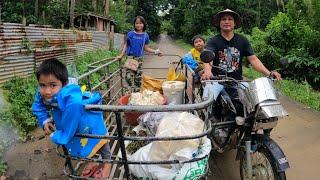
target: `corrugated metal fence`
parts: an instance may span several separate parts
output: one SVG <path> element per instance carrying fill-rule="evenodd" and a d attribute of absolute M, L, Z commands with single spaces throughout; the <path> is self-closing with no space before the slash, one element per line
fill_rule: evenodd
<path fill-rule="evenodd" d="M 105 32 L 91 31 L 78 31 L 58 29 L 23 26 L 21 24 L 9 23 L 0 24 L 0 84 L 15 76 L 20 76 L 25 77 L 31 75 L 33 72 L 35 67 L 44 60 L 54 57 L 63 60 L 67 65 L 74 61 L 74 57 L 99 48 L 103 48 L 110 49 L 110 42 L 114 42 L 111 46 L 115 49 L 120 49 L 123 42 L 123 35 L 121 34 L 113 33 L 109 34 Z M 110 37 L 114 37 L 114 41 L 110 41 Z"/>

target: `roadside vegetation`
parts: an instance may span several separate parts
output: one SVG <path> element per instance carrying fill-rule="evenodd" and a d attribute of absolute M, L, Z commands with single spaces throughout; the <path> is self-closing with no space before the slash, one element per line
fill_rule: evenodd
<path fill-rule="evenodd" d="M 304 81 L 300 82 L 296 80 L 292 80 L 289 78 L 285 78 L 281 81 L 275 83 L 277 89 L 281 91 L 283 95 L 285 95 L 307 106 L 316 110 L 320 111 L 320 91 L 315 90 L 309 85 L 307 81 Z M 252 80 L 262 76 L 262 74 L 261 74 L 250 67 L 243 66 L 243 76 L 244 76 Z M 187 43 L 180 39 L 176 41 L 177 44 L 187 50 L 189 50 L 192 48 L 191 44 Z M 249 63 L 245 63 L 243 64 L 247 64 Z"/>
<path fill-rule="evenodd" d="M 320 5 L 319 0 L 285 0 L 267 1 L 255 0 L 251 1 L 243 0 L 234 0 L 224 1 L 210 0 L 204 1 L 169 0 L 147 1 L 136 0 L 124 1 L 96 0 L 79 0 L 75 1 L 63 0 L 41 1 L 18 1 L 9 0 L 5 1 L 0 1 L 2 22 L 10 22 L 21 23 L 23 19 L 28 24 L 49 24 L 56 28 L 66 27 L 70 26 L 69 19 L 74 8 L 74 15 L 85 13 L 90 11 L 101 16 L 110 17 L 116 21 L 115 32 L 125 33 L 133 29 L 133 20 L 135 16 L 140 15 L 145 16 L 147 23 L 147 31 L 150 35 L 151 39 L 155 40 L 160 33 L 165 31 L 171 36 L 189 42 L 194 35 L 201 34 L 206 38 L 218 31 L 211 24 L 211 19 L 213 15 L 222 10 L 228 8 L 233 10 L 239 13 L 243 20 L 241 28 L 238 32 L 248 35 L 257 54 L 269 69 L 279 69 L 280 62 L 280 58 L 285 57 L 289 59 L 289 67 L 281 73 L 284 77 L 296 80 L 298 82 L 307 82 L 314 90 L 320 90 L 320 52 L 317 47 L 320 47 Z"/>
<path fill-rule="evenodd" d="M 190 42 L 191 38 L 197 34 L 201 34 L 206 38 L 218 32 L 211 24 L 211 17 L 219 11 L 228 8 L 233 10 L 239 13 L 243 19 L 242 26 L 237 31 L 246 36 L 250 41 L 256 54 L 269 69 L 280 69 L 280 59 L 284 57 L 288 59 L 289 65 L 286 69 L 281 71 L 282 75 L 287 79 L 291 79 L 302 84 L 306 82 L 315 90 L 320 90 L 320 51 L 316 48 L 320 46 L 320 4 L 318 0 L 299 0 L 277 1 L 247 1 L 241 0 L 221 1 L 209 0 L 205 3 L 189 1 L 175 1 L 174 7 L 166 17 L 170 23 L 165 23 L 168 34 L 178 39 L 182 39 L 186 42 Z"/>

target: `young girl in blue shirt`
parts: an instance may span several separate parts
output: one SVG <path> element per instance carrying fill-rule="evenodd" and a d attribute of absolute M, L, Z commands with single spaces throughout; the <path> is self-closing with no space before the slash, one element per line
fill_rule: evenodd
<path fill-rule="evenodd" d="M 151 53 L 153 53 L 157 55 L 162 56 L 162 52 L 158 49 L 153 49 L 149 47 L 150 39 L 148 34 L 146 31 L 146 23 L 145 19 L 141 16 L 137 16 L 134 20 L 134 30 L 130 31 L 127 33 L 123 48 L 119 56 L 118 55 L 116 59 L 121 60 L 125 54 L 128 58 L 132 58 L 138 61 L 139 63 L 138 70 L 135 72 L 131 70 L 127 70 L 126 75 L 126 81 L 128 82 L 129 86 L 134 86 L 136 87 L 136 91 L 138 91 L 141 84 L 141 76 L 142 72 L 141 70 L 143 61 L 144 51 Z"/>

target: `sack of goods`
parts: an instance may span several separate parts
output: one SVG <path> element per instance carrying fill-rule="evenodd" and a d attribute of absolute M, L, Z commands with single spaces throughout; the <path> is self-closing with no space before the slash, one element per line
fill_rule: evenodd
<path fill-rule="evenodd" d="M 149 90 L 144 90 L 142 93 L 138 92 L 137 93 L 133 93 L 131 94 L 130 99 L 128 105 L 161 105 L 165 104 L 165 99 L 158 91 L 154 92 Z"/>
<path fill-rule="evenodd" d="M 159 91 L 161 94 L 162 92 L 162 88 L 163 80 L 154 78 L 150 76 L 144 75 L 142 77 L 142 82 L 141 89 L 144 90 Z"/>
<path fill-rule="evenodd" d="M 163 93 L 167 99 L 169 101 L 166 103 L 170 105 L 183 104 L 184 95 L 185 83 L 186 82 L 176 81 L 165 81 L 162 85 Z"/>
<path fill-rule="evenodd" d="M 145 90 L 141 93 L 139 92 L 125 95 L 120 98 L 118 102 L 120 106 L 121 105 L 161 105 L 166 104 L 166 98 L 158 92 L 157 91 L 155 92 L 147 90 Z M 138 120 L 139 116 L 143 114 L 143 112 L 124 112 L 124 113 L 127 123 L 133 126 L 137 126 L 139 124 Z"/>
<path fill-rule="evenodd" d="M 152 165 L 129 165 L 130 172 L 131 172 L 140 179 L 146 179 L 144 178 L 155 179 L 196 179 L 205 175 L 207 170 L 207 165 L 209 154 L 211 150 L 211 142 L 206 136 L 201 138 L 175 141 L 154 141 L 140 149 L 130 156 L 129 160 L 134 161 L 154 161 L 177 160 L 180 162 L 191 160 L 194 158 L 204 158 L 195 162 L 187 163 Z M 193 114 L 186 112 L 171 112 L 165 114 L 158 125 L 155 137 L 175 137 L 199 135 L 205 131 L 205 126 L 202 120 Z"/>

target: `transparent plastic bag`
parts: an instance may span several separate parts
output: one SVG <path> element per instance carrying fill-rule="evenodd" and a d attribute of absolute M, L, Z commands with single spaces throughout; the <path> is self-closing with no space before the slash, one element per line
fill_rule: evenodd
<path fill-rule="evenodd" d="M 67 65 L 68 77 L 68 84 L 74 84 L 78 85 L 78 81 L 77 76 L 78 78 L 78 73 L 76 69 L 76 65 L 74 63 L 70 63 L 72 64 Z"/>
<path fill-rule="evenodd" d="M 158 127 L 160 123 L 162 118 L 169 113 L 167 112 L 148 112 L 142 115 L 138 118 L 139 124 L 147 130 L 148 135 L 153 136 L 155 136 Z"/>
<path fill-rule="evenodd" d="M 185 75 L 184 75 L 180 66 L 178 64 L 178 68 L 175 68 L 174 65 L 171 65 L 168 70 L 167 75 L 167 80 L 170 81 L 185 81 L 186 79 Z"/>

